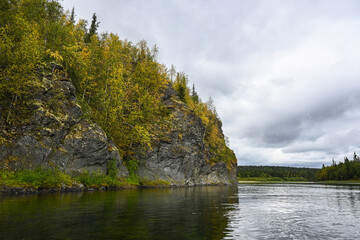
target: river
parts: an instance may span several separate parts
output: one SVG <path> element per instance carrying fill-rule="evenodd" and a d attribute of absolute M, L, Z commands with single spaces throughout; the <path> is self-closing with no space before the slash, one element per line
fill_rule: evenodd
<path fill-rule="evenodd" d="M 360 239 L 360 186 L 335 186 L 311 184 L 250 184 L 230 187 L 203 187 L 156 189 L 129 190 L 106 192 L 63 193 L 39 195 L 7 196 L 0 196 L 0 239 Z"/>

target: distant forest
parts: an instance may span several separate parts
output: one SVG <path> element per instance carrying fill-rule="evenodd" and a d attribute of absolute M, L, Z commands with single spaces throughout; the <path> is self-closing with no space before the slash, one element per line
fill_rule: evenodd
<path fill-rule="evenodd" d="M 290 181 L 313 181 L 317 180 L 316 175 L 320 169 L 312 168 L 302 168 L 290 167 L 268 166 L 237 166 L 237 177 L 241 179 L 248 180 L 258 180 L 283 181 L 281 180 Z"/>
<path fill-rule="evenodd" d="M 360 178 L 360 157 L 354 152 L 353 158 L 354 159 L 350 160 L 346 157 L 344 158 L 344 162 L 336 163 L 333 159 L 333 162 L 331 166 L 324 166 L 324 164 L 322 168 L 317 174 L 317 179 L 321 181 L 332 180 L 359 180 Z"/>

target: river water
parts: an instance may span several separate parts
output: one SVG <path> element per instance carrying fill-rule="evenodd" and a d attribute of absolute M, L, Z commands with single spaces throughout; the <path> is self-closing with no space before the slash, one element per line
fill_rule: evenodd
<path fill-rule="evenodd" d="M 311 184 L 272 184 L 268 185 L 254 184 L 229 187 L 204 187 L 161 189 L 128 190 L 109 192 L 98 192 L 55 194 L 20 196 L 0 196 L 0 239 L 360 239 L 360 186 L 330 186 Z"/>

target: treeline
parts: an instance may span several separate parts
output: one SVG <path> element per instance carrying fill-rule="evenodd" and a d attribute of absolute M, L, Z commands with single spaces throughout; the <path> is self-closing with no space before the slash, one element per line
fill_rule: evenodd
<path fill-rule="evenodd" d="M 344 162 L 336 163 L 333 158 L 332 163 L 332 165 L 327 167 L 323 165 L 322 169 L 318 172 L 317 177 L 317 179 L 321 181 L 332 180 L 356 180 L 360 179 L 360 159 L 357 155 L 355 151 L 352 160 L 350 160 L 346 157 L 344 158 Z"/>
<path fill-rule="evenodd" d="M 312 181 L 316 180 L 316 175 L 319 169 L 311 168 L 302 168 L 290 167 L 268 166 L 237 166 L 237 177 L 245 179 L 256 178 L 260 178 L 265 179 L 270 178 L 278 178 L 278 180 L 301 180 Z"/>
<path fill-rule="evenodd" d="M 190 90 L 186 73 L 176 72 L 173 66 L 169 69 L 155 60 L 159 49 L 155 46 L 150 48 L 145 40 L 135 44 L 126 40 L 122 40 L 114 33 L 97 33 L 99 24 L 95 13 L 89 26 L 86 20 L 75 21 L 75 11 L 70 12 L 64 10 L 59 2 L 55 0 L 8 0 L 0 2 L 0 103 L 1 107 L 0 124 L 9 129 L 24 122 L 24 116 L 32 116 L 29 112 L 33 103 L 31 93 L 42 87 L 39 72 L 42 66 L 55 62 L 63 65 L 76 88 L 77 98 L 89 117 L 101 125 L 108 135 L 114 140 L 129 168 L 136 168 L 136 161 L 133 157 L 134 149 L 140 147 L 149 147 L 156 136 L 156 130 L 169 126 L 169 111 L 162 105 L 161 97 L 166 88 L 172 85 L 178 93 L 179 99 L 188 105 L 202 120 L 206 128 L 205 141 L 213 153 L 212 162 L 225 161 L 229 164 L 233 164 L 236 159 L 234 154 L 227 146 L 220 128 L 221 122 L 211 101 L 203 103 L 197 94 L 194 87 Z M 55 67 L 52 74 L 56 75 Z"/>

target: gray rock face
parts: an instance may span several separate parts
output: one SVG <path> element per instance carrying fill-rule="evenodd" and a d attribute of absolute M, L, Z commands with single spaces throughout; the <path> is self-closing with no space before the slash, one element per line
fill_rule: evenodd
<path fill-rule="evenodd" d="M 164 100 L 165 105 L 172 111 L 171 118 L 171 125 L 170 129 L 165 129 L 159 130 L 160 139 L 154 141 L 152 149 L 144 150 L 140 150 L 137 157 L 139 160 L 138 175 L 145 180 L 164 180 L 169 182 L 173 185 L 187 185 L 224 184 L 231 184 L 236 182 L 236 168 L 230 169 L 223 162 L 212 165 L 206 159 L 210 154 L 204 143 L 205 128 L 200 118 L 197 116 L 183 103 L 168 95 Z"/>
<path fill-rule="evenodd" d="M 75 89 L 70 80 L 65 77 L 53 78 L 51 75 L 43 76 L 40 90 L 33 94 L 34 103 L 33 106 L 34 111 L 32 116 L 26 124 L 9 129 L 0 129 L 0 168 L 6 168 L 15 170 L 40 166 L 57 167 L 67 172 L 98 171 L 106 173 L 107 169 L 107 162 L 113 159 L 117 162 L 118 171 L 118 175 L 123 177 L 129 174 L 121 159 L 118 151 L 113 142 L 109 141 L 104 131 L 95 123 L 87 119 L 82 119 L 82 110 L 76 100 Z"/>
<path fill-rule="evenodd" d="M 39 91 L 31 94 L 34 101 L 32 107 L 33 113 L 27 122 L 10 129 L 0 126 L 0 169 L 10 169 L 14 170 L 31 168 L 39 166 L 56 167 L 68 172 L 99 171 L 106 173 L 109 160 L 116 160 L 119 178 L 128 176 L 129 172 L 126 168 L 114 143 L 108 139 L 105 133 L 99 125 L 83 117 L 82 110 L 76 99 L 74 87 L 70 80 L 63 76 L 55 78 L 50 74 L 42 74 Z M 211 153 L 204 142 L 205 128 L 200 118 L 185 104 L 177 99 L 175 91 L 170 87 L 163 93 L 162 100 L 171 113 L 168 128 L 158 130 L 151 149 L 136 151 L 136 156 L 139 161 L 137 174 L 144 180 L 164 180 L 169 182 L 173 185 L 186 186 L 213 184 L 231 184 L 236 182 L 236 168 L 227 166 L 224 162 L 210 164 Z M 62 68 L 55 65 L 51 69 L 62 70 Z"/>

